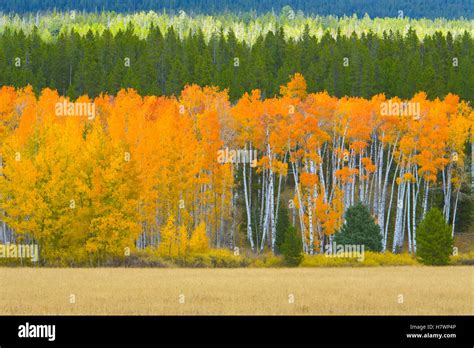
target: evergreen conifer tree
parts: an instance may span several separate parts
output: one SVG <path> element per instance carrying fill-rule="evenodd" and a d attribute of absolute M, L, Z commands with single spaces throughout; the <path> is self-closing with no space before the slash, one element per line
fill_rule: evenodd
<path fill-rule="evenodd" d="M 432 208 L 428 212 L 417 228 L 417 257 L 422 263 L 432 265 L 446 265 L 449 261 L 449 257 L 452 251 L 453 243 L 450 226 L 446 223 L 440 210 L 436 208 Z"/>
<path fill-rule="evenodd" d="M 374 251 L 378 252 L 382 250 L 382 237 L 379 225 L 377 225 L 366 206 L 365 206 L 360 202 L 355 205 L 348 208 L 345 215 L 345 222 L 340 231 L 335 236 L 334 240 L 337 245 L 344 245 L 348 244 L 353 245 L 364 245 L 364 250 Z"/>
<path fill-rule="evenodd" d="M 293 226 L 289 226 L 286 232 L 285 240 L 282 246 L 282 252 L 284 259 L 285 264 L 291 267 L 295 267 L 299 265 L 303 260 L 302 247 L 302 243 L 301 239 L 298 235 L 296 228 Z"/>
<path fill-rule="evenodd" d="M 281 253 L 283 244 L 285 240 L 285 236 L 288 229 L 290 225 L 288 213 L 288 209 L 286 207 L 283 203 L 284 202 L 280 202 L 278 210 L 278 218 L 276 228 L 275 249 L 276 253 Z"/>

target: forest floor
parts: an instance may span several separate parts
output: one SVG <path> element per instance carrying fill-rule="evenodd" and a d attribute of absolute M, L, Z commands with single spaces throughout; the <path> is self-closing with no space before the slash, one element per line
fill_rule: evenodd
<path fill-rule="evenodd" d="M 70 315 L 146 315 L 202 314 L 253 315 L 273 314 L 300 315 L 403 315 L 446 315 L 451 314 L 474 315 L 473 267 L 468 266 L 442 267 L 404 267 L 289 269 L 144 269 L 116 268 L 79 269 L 57 268 L 0 268 L 0 315 L 31 315 L 57 314 Z"/>

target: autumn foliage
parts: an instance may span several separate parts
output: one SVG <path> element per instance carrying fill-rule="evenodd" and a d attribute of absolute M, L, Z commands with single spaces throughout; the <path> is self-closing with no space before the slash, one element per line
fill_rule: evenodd
<path fill-rule="evenodd" d="M 338 99 L 325 93 L 307 94 L 304 77 L 298 74 L 281 90 L 281 97 L 262 99 L 259 90 L 244 95 L 234 106 L 230 104 L 227 92 L 211 87 L 187 86 L 178 97 L 139 96 L 134 90 L 121 90 L 116 96 L 102 95 L 93 100 L 84 95 L 75 102 L 94 103 L 95 117 L 56 115 L 55 105 L 65 100 L 55 91 L 45 88 L 37 98 L 31 87 L 16 90 L 9 86 L 0 89 L 0 140 L 2 163 L 0 182 L 0 219 L 3 223 L 3 239 L 39 243 L 43 259 L 104 258 L 108 255 L 123 255 L 125 250 L 152 248 L 169 257 L 184 257 L 188 254 L 206 252 L 210 247 L 245 248 L 257 251 L 274 250 L 278 205 L 284 191 L 291 192 L 290 213 L 294 216 L 304 251 L 311 254 L 320 252 L 342 225 L 344 212 L 357 201 L 364 202 L 382 229 L 385 250 L 390 239 L 396 252 L 405 241 L 416 251 L 416 226 L 427 209 L 430 188 L 442 184 L 444 196 L 444 217 L 450 222 L 455 211 L 453 197 L 458 192 L 464 179 L 465 163 L 464 147 L 474 122 L 473 110 L 455 95 L 430 101 L 422 91 L 407 102 L 392 98 L 392 103 L 417 102 L 421 111 L 416 115 L 381 115 L 381 104 L 388 102 L 384 95 L 376 95 L 370 100 L 346 97 Z M 219 163 L 217 152 L 225 148 L 256 151 L 258 160 L 255 168 L 244 160 Z"/>

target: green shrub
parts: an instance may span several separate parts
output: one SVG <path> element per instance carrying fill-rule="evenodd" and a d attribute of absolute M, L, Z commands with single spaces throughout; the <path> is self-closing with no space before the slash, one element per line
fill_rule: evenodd
<path fill-rule="evenodd" d="M 241 267 L 243 263 L 242 262 L 243 258 L 239 256 L 234 255 L 232 251 L 224 249 L 212 249 L 207 253 L 210 258 L 210 263 L 211 267 L 233 268 L 237 267 Z"/>
<path fill-rule="evenodd" d="M 372 252 L 364 252 L 364 257 L 362 261 L 358 256 L 348 257 L 331 257 L 324 254 L 312 255 L 314 256 L 305 255 L 301 265 L 303 267 L 360 267 L 383 266 L 410 266 L 419 264 L 415 258 L 407 253 L 399 254 Z"/>
<path fill-rule="evenodd" d="M 419 265 L 415 257 L 408 253 L 393 254 L 389 252 L 385 253 L 371 252 L 365 252 L 365 258 L 363 264 L 367 262 L 371 262 L 371 261 L 375 262 L 379 266 L 404 266 Z"/>
<path fill-rule="evenodd" d="M 250 266 L 256 268 L 270 268 L 281 267 L 285 265 L 284 262 L 283 258 L 280 256 L 276 256 L 270 253 L 264 253 L 266 254 L 261 254 L 257 256 L 252 256 L 249 258 L 250 262 Z"/>
<path fill-rule="evenodd" d="M 451 255 L 449 264 L 452 265 L 474 265 L 474 252 L 468 252 L 470 253 L 465 253 L 459 254 L 455 256 L 452 256 Z"/>
<path fill-rule="evenodd" d="M 185 267 L 189 267 L 218 268 L 229 268 L 244 267 L 249 264 L 245 257 L 241 256 L 235 255 L 232 251 L 224 249 L 211 249 L 205 253 L 192 253 L 188 255 L 185 259 L 177 260 L 173 260 L 181 266 Z"/>

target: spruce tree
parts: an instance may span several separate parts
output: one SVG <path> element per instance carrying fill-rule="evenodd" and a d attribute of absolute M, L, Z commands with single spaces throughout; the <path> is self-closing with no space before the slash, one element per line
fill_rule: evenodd
<path fill-rule="evenodd" d="M 278 210 L 278 218 L 276 227 L 275 248 L 275 253 L 281 253 L 283 244 L 285 240 L 285 235 L 290 225 L 288 213 L 288 209 L 283 202 L 280 202 Z"/>
<path fill-rule="evenodd" d="M 446 265 L 449 261 L 449 257 L 452 251 L 453 243 L 450 226 L 445 221 L 443 215 L 440 210 L 436 208 L 432 208 L 428 212 L 417 228 L 417 234 L 416 238 L 417 244 L 417 257 L 423 264 L 434 265 Z"/>
<path fill-rule="evenodd" d="M 364 245 L 364 250 L 374 251 L 378 252 L 382 250 L 382 237 L 379 225 L 377 225 L 366 206 L 360 202 L 355 205 L 348 208 L 345 215 L 345 222 L 340 231 L 335 236 L 334 240 L 337 245 Z"/>
<path fill-rule="evenodd" d="M 300 237 L 297 232 L 296 228 L 293 226 L 289 226 L 286 232 L 285 240 L 282 246 L 282 252 L 284 259 L 284 261 L 287 266 L 294 267 L 298 266 L 303 260 L 302 247 L 302 242 Z"/>

